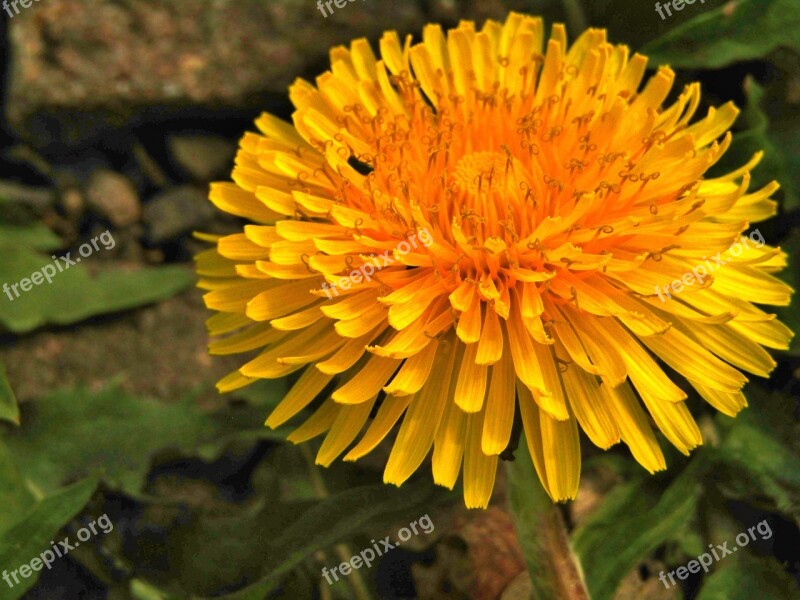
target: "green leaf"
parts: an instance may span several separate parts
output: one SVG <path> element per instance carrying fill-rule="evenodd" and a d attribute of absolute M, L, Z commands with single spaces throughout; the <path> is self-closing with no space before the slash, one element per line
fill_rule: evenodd
<path fill-rule="evenodd" d="M 509 499 L 519 540 L 523 550 L 531 579 L 534 583 L 531 599 L 536 600 L 564 600 L 589 598 L 577 559 L 570 546 L 564 523 L 559 510 L 546 493 L 537 476 L 526 444 L 521 444 L 515 452 L 515 460 L 507 464 Z"/>
<path fill-rule="evenodd" d="M 11 246 L 26 246 L 37 250 L 46 251 L 53 251 L 61 248 L 61 240 L 48 228 L 41 224 L 9 225 L 0 223 L 0 238 L 3 244 Z"/>
<path fill-rule="evenodd" d="M 435 490 L 428 480 L 423 479 L 404 484 L 400 490 L 387 485 L 375 485 L 358 487 L 334 495 L 321 502 L 285 529 L 279 536 L 267 540 L 263 551 L 268 560 L 263 569 L 269 574 L 256 584 L 224 597 L 219 600 L 261 600 L 279 585 L 283 578 L 315 551 L 335 544 L 358 532 L 374 518 L 417 507 L 429 506 L 434 498 Z"/>
<path fill-rule="evenodd" d="M 265 541 L 279 536 L 287 524 L 301 518 L 318 501 L 288 504 L 279 503 L 273 498 L 263 498 L 253 505 L 236 512 L 227 511 L 216 514 L 205 512 L 196 513 L 170 536 L 167 553 L 170 557 L 171 575 L 177 579 L 185 591 L 201 595 L 213 595 L 234 589 L 235 582 L 256 581 L 264 574 L 262 568 L 265 561 Z"/>
<path fill-rule="evenodd" d="M 54 262 L 49 256 L 39 253 L 27 246 L 10 245 L 3 242 L 0 246 L 0 280 L 11 286 L 0 295 L 3 308 L 0 312 L 0 325 L 15 333 L 24 333 L 46 324 L 71 324 L 93 316 L 131 309 L 168 298 L 189 287 L 194 282 L 194 276 L 189 268 L 172 266 L 128 271 L 117 270 L 104 272 L 92 278 L 82 263 L 65 268 L 63 260 L 59 262 L 65 270 L 59 273 Z M 45 268 L 52 269 L 51 284 L 46 279 L 26 292 L 19 286 L 14 291 L 13 286 Z M 80 256 L 70 256 L 71 260 L 79 260 Z"/>
<path fill-rule="evenodd" d="M 86 479 L 45 498 L 33 506 L 22 519 L 0 534 L 0 568 L 13 571 L 39 557 L 45 551 L 51 548 L 50 543 L 59 531 L 83 509 L 93 494 L 97 486 L 97 481 L 93 479 Z M 24 578 L 18 575 L 19 583 L 10 588 L 5 581 L 0 586 L 0 600 L 14 600 L 20 597 L 33 586 L 38 578 L 38 572 L 33 572 L 29 578 Z"/>
<path fill-rule="evenodd" d="M 743 551 L 725 559 L 724 564 L 713 566 L 714 572 L 708 577 L 695 600 L 751 600 L 755 598 L 762 600 L 786 600 L 797 597 L 797 585 L 773 558 L 756 558 L 751 552 Z"/>
<path fill-rule="evenodd" d="M 94 474 L 102 476 L 110 486 L 135 495 L 141 490 L 153 457 L 163 449 L 173 449 L 188 454 L 201 451 L 207 458 L 215 458 L 224 448 L 225 444 L 242 436 L 256 438 L 263 432 L 263 436 L 280 435 L 263 427 L 263 414 L 256 408 L 232 408 L 215 413 L 200 411 L 192 396 L 171 404 L 131 395 L 113 387 L 93 393 L 85 389 L 59 391 L 36 402 L 24 405 L 24 426 L 8 433 L 5 441 L 26 476 L 40 489 L 51 491 L 76 477 Z"/>
<path fill-rule="evenodd" d="M 130 583 L 130 594 L 133 600 L 172 600 L 175 598 L 167 593 L 139 579 L 132 579 Z"/>
<path fill-rule="evenodd" d="M 673 67 L 704 68 L 710 69 L 719 68 L 741 61 L 763 58 L 777 48 L 783 46 L 800 50 L 800 13 L 796 0 L 735 0 L 726 3 L 721 7 L 699 11 L 696 17 L 674 28 L 661 37 L 645 45 L 639 52 L 650 57 L 651 65 L 668 64 Z"/>
<path fill-rule="evenodd" d="M 318 493 L 310 479 L 307 462 L 302 455 L 302 449 L 290 444 L 285 444 L 272 450 L 253 472 L 252 483 L 255 493 L 260 495 L 272 497 L 276 502 L 291 502 L 312 500 L 318 498 Z M 340 474 L 340 468 L 335 468 L 332 472 L 327 473 L 329 480 Z M 352 483 L 346 480 L 347 485 Z"/>
<path fill-rule="evenodd" d="M 5 444 L 0 439 L 0 507 L 0 534 L 16 522 L 21 519 L 36 499 L 28 488 L 24 479 L 21 475 Z"/>
<path fill-rule="evenodd" d="M 263 426 L 259 426 L 263 418 L 254 420 L 242 425 L 247 428 L 236 431 L 232 426 L 223 428 L 226 430 L 231 429 L 230 433 L 223 433 L 217 438 L 202 444 L 196 448 L 196 455 L 206 461 L 213 461 L 223 454 L 225 450 L 236 444 L 252 445 L 261 441 L 270 441 L 278 443 L 286 443 L 288 435 L 295 429 L 289 426 L 273 430 Z"/>
<path fill-rule="evenodd" d="M 629 0 L 593 0 L 589 2 L 583 0 L 588 14 L 590 26 L 605 28 L 608 32 L 608 39 L 613 43 L 624 43 L 634 48 L 638 48 L 662 35 L 667 31 L 694 17 L 701 10 L 708 10 L 710 6 L 723 0 L 707 0 L 704 6 L 698 1 L 694 6 L 677 13 L 673 12 L 673 17 L 662 20 L 655 9 L 655 2 L 633 2 Z M 569 36 L 574 39 L 577 32 L 568 27 Z"/>
<path fill-rule="evenodd" d="M 800 121 L 795 114 L 799 111 L 788 109 L 794 113 L 792 117 L 771 123 L 769 137 L 780 151 L 785 173 L 779 181 L 787 193 L 782 206 L 786 212 L 800 209 L 800 146 L 796 143 L 800 135 Z"/>
<path fill-rule="evenodd" d="M 252 443 L 260 441 L 271 441 L 284 443 L 294 427 L 287 425 L 273 430 L 263 425 L 265 418 L 284 398 L 290 387 L 288 377 L 276 380 L 260 380 L 246 387 L 232 393 L 231 397 L 246 401 L 248 406 L 229 410 L 226 416 L 226 430 L 230 432 L 198 448 L 198 455 L 205 460 L 210 461 L 215 460 L 228 447 L 236 443 Z"/>
<path fill-rule="evenodd" d="M 652 551 L 667 540 L 693 517 L 701 490 L 701 480 L 709 462 L 707 456 L 698 452 L 685 470 L 663 491 L 663 475 L 635 480 L 615 488 L 600 505 L 574 533 L 573 543 L 584 567 L 586 579 L 593 600 L 604 600 L 612 598 L 621 580 Z"/>
<path fill-rule="evenodd" d="M 20 418 L 18 405 L 12 389 L 7 379 L 6 373 L 4 365 L 0 362 L 0 420 L 8 421 L 18 425 L 20 424 Z"/>
<path fill-rule="evenodd" d="M 727 466 L 727 470 L 719 469 L 717 483 L 740 498 L 751 501 L 765 495 L 773 500 L 778 509 L 792 516 L 800 524 L 800 425 L 794 416 L 795 403 L 792 398 L 777 391 L 768 392 L 751 385 L 747 392 L 751 407 L 741 412 L 734 420 L 719 416 L 720 421 L 728 426 L 728 431 L 717 451 L 719 460 Z"/>

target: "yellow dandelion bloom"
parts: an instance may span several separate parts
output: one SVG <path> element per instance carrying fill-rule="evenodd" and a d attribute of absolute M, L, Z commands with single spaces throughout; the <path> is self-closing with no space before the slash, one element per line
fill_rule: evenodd
<path fill-rule="evenodd" d="M 279 378 L 301 370 L 296 383 L 266 422 L 279 427 L 321 397 L 312 414 L 288 438 L 296 444 L 325 434 L 316 461 L 325 466 L 341 455 L 350 462 L 368 454 L 400 423 L 384 474 L 385 482 L 400 485 L 431 455 L 434 482 L 452 489 L 463 466 L 464 499 L 468 507 L 486 507 L 492 492 L 499 454 L 507 447 L 518 415 L 539 478 L 555 502 L 576 497 L 580 471 L 579 428 L 601 449 L 625 441 L 636 460 L 652 473 L 666 466 L 651 424 L 684 454 L 702 443 L 700 432 L 684 401 L 688 394 L 671 380 L 676 372 L 716 409 L 731 416 L 746 406 L 743 371 L 766 377 L 776 364 L 764 348 L 786 349 L 792 332 L 754 304 L 788 305 L 792 290 L 771 274 L 786 266 L 786 254 L 742 234 L 751 224 L 775 214 L 774 184 L 749 192 L 750 174 L 760 156 L 725 177 L 703 178 L 728 147 L 737 110 L 731 102 L 690 123 L 700 101 L 699 84 L 688 85 L 671 105 L 663 107 L 674 80 L 674 71 L 662 67 L 642 85 L 647 58 L 606 41 L 605 30 L 589 29 L 569 46 L 564 26 L 554 25 L 547 40 L 542 19 L 512 13 L 504 23 L 488 21 L 479 32 L 469 21 L 446 33 L 436 24 L 425 27 L 420 44 L 387 31 L 380 41 L 380 59 L 363 38 L 331 51 L 331 69 L 311 83 L 300 79 L 291 86 L 293 125 L 265 113 L 241 142 L 231 182 L 212 185 L 210 199 L 220 210 L 252 220 L 238 235 L 204 237 L 216 245 L 196 258 L 206 304 L 217 313 L 209 321 L 212 354 L 261 352 L 217 385 L 226 392 L 261 378 Z"/>

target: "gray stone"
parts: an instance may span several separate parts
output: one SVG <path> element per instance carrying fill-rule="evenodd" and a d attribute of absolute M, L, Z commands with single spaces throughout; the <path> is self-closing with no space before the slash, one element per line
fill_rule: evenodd
<path fill-rule="evenodd" d="M 236 146 L 224 138 L 218 136 L 197 134 L 182 134 L 168 137 L 168 147 L 171 155 L 179 167 L 194 180 L 200 182 L 209 182 L 215 179 L 229 175 L 232 169 Z"/>
<path fill-rule="evenodd" d="M 215 213 L 213 206 L 207 199 L 207 192 L 191 186 L 180 186 L 159 194 L 147 203 L 144 209 L 144 221 L 148 227 L 148 240 L 155 244 L 161 244 L 175 239 L 196 229 L 204 227 L 213 217 Z"/>
<path fill-rule="evenodd" d="M 116 172 L 105 169 L 97 169 L 90 176 L 86 192 L 87 202 L 90 208 L 101 216 L 106 218 L 117 227 L 125 227 L 137 222 L 141 217 L 141 206 L 138 194 L 130 180 Z"/>
<path fill-rule="evenodd" d="M 47 0 L 21 12 L 10 21 L 11 62 L 8 116 L 16 130 L 35 145 L 86 141 L 103 128 L 169 115 L 187 107 L 265 109 L 286 98 L 287 87 L 298 75 L 311 79 L 326 68 L 329 48 L 365 36 L 376 46 L 383 30 L 396 30 L 402 35 L 412 33 L 418 41 L 424 23 L 431 21 L 452 25 L 459 19 L 504 18 L 509 10 L 529 9 L 528 2 L 515 0 L 366 0 L 349 3 L 324 18 L 314 0 L 126 0 Z"/>
<path fill-rule="evenodd" d="M 323 63 L 330 47 L 364 35 L 376 38 L 383 29 L 418 30 L 424 18 L 416 2 L 398 1 L 391 7 L 372 1 L 351 3 L 326 20 L 311 0 L 133 0 L 123 3 L 112 0 L 49 0 L 35 4 L 10 20 L 11 66 L 8 118 L 17 131 L 38 145 L 48 141 L 71 142 L 89 139 L 93 129 L 120 124 L 143 113 L 144 107 L 264 107 L 266 94 L 285 94 L 287 86 L 299 75 L 313 75 Z"/>

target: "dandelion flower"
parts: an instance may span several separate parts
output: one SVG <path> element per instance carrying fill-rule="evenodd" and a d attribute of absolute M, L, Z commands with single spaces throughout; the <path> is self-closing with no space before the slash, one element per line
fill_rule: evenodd
<path fill-rule="evenodd" d="M 307 407 L 314 411 L 288 438 L 297 444 L 325 434 L 315 461 L 326 466 L 342 454 L 348 462 L 364 456 L 396 429 L 384 481 L 400 486 L 430 455 L 434 482 L 452 489 L 462 469 L 465 505 L 485 508 L 492 492 L 499 456 L 509 444 L 515 418 L 519 418 L 539 478 L 554 502 L 575 498 L 580 474 L 579 429 L 600 449 L 622 442 L 650 473 L 666 468 L 652 425 L 685 455 L 703 441 L 686 403 L 687 393 L 672 380 L 678 375 L 719 412 L 733 416 L 746 405 L 743 372 L 766 377 L 776 364 L 764 348 L 786 349 L 792 331 L 755 305 L 788 305 L 792 290 L 771 274 L 786 266 L 785 253 L 743 235 L 750 225 L 774 215 L 776 183 L 749 192 L 750 172 L 761 156 L 721 178 L 703 177 L 729 146 L 737 108 L 730 102 L 691 122 L 700 101 L 699 84 L 688 85 L 671 105 L 663 106 L 674 81 L 673 71 L 663 66 L 643 84 L 647 58 L 606 41 L 605 30 L 588 29 L 569 46 L 564 26 L 556 24 L 546 40 L 542 19 L 512 13 L 504 23 L 488 21 L 479 32 L 470 21 L 444 33 L 438 25 L 425 26 L 420 44 L 387 31 L 380 40 L 380 59 L 363 38 L 330 51 L 331 68 L 312 83 L 300 79 L 291 86 L 292 125 L 265 113 L 242 139 L 231 182 L 214 184 L 209 198 L 220 210 L 251 220 L 241 234 L 202 237 L 216 245 L 196 257 L 207 307 L 218 312 L 208 321 L 214 355 L 258 351 L 249 362 L 217 384 L 223 392 L 260 379 L 300 375 L 265 424 L 279 427 Z"/>

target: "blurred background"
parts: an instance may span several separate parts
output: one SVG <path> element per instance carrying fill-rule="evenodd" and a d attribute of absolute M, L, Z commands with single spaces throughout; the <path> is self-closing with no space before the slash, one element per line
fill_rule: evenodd
<path fill-rule="evenodd" d="M 47 264 L 108 231 L 115 241 L 17 299 L 0 299 L 0 433 L 0 569 L 13 570 L 105 514 L 114 526 L 13 587 L 0 581 L 0 599 L 322 598 L 523 599 L 533 590 L 519 538 L 537 531 L 515 532 L 502 468 L 489 511 L 465 511 L 460 493 L 434 489 L 425 468 L 400 490 L 381 484 L 388 444 L 353 466 L 338 461 L 328 470 L 312 466 L 316 446 L 296 447 L 283 441 L 286 431 L 267 431 L 261 423 L 292 381 L 261 383 L 221 397 L 213 383 L 242 363 L 242 357 L 209 357 L 204 320 L 210 316 L 194 286 L 192 256 L 206 247 L 191 232 L 240 232 L 242 221 L 215 211 L 207 198 L 208 182 L 228 179 L 238 140 L 262 110 L 290 119 L 287 87 L 298 75 L 311 80 L 327 68 L 328 48 L 362 36 L 375 43 L 386 28 L 417 36 L 427 21 L 453 26 L 461 19 L 503 19 L 512 9 L 567 23 L 571 39 L 587 24 L 609 29 L 609 39 L 651 56 L 650 67 L 668 63 L 679 72 L 673 96 L 689 81 L 701 80 L 705 106 L 733 99 L 741 109 L 732 148 L 718 170 L 741 166 L 760 148 L 767 152 L 752 185 L 779 179 L 780 216 L 758 226 L 767 241 L 792 253 L 784 278 L 797 288 L 800 230 L 800 4 L 797 0 L 698 1 L 663 19 L 649 0 L 367 0 L 352 2 L 325 18 L 312 0 L 38 0 L 27 7 L 0 12 L 0 283 L 16 283 Z M 800 599 L 800 462 L 798 418 L 800 351 L 796 342 L 768 381 L 756 378 L 745 390 L 751 405 L 734 421 L 690 399 L 707 443 L 690 458 L 668 454 L 669 471 L 650 477 L 620 448 L 604 453 L 586 443 L 580 495 L 562 511 L 593 598 Z M 320 573 L 426 514 L 436 527 L 330 587 Z M 672 569 L 766 519 L 774 534 L 666 589 L 657 573 Z M 796 302 L 779 314 L 796 332 L 800 327 Z"/>

